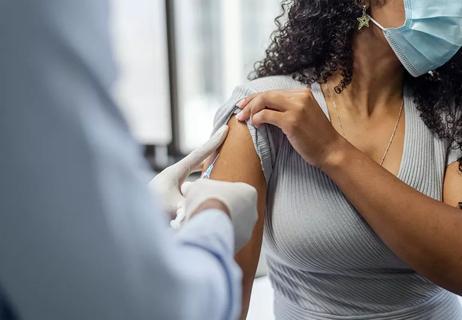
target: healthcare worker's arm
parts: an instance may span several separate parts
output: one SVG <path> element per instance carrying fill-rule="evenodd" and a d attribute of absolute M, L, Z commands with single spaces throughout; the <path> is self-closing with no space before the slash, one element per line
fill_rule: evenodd
<path fill-rule="evenodd" d="M 259 217 L 251 241 L 237 254 L 236 259 L 242 270 L 244 275 L 243 282 L 243 304 L 242 308 L 241 319 L 245 319 L 247 315 L 253 283 L 261 251 L 264 220 L 264 216 L 266 208 L 266 191 L 267 187 L 260 160 L 257 154 L 248 129 L 246 125 L 239 122 L 233 116 L 229 121 L 229 132 L 226 140 L 221 148 L 219 157 L 215 164 L 211 177 L 213 179 L 234 182 L 244 182 L 256 187 L 258 194 L 258 209 Z"/>
<path fill-rule="evenodd" d="M 90 0 L 15 0 L 0 2 L 0 195 L 0 291 L 20 319 L 124 319 L 233 319 L 240 304 L 241 273 L 233 261 L 233 235 L 230 220 L 221 210 L 211 210 L 197 214 L 177 236 L 169 231 L 166 217 L 156 209 L 146 184 L 148 177 L 146 165 L 141 156 L 109 94 L 115 74 L 109 42 L 107 2 Z"/>

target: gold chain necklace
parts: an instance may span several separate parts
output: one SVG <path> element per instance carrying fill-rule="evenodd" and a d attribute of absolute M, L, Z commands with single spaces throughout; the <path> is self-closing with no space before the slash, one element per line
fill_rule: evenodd
<path fill-rule="evenodd" d="M 395 138 L 401 117 L 404 110 L 404 100 L 403 98 L 403 103 L 400 109 L 399 115 L 394 126 L 394 128 L 386 148 L 384 155 L 383 154 L 380 164 L 382 167 L 384 163 L 391 147 Z M 332 100 L 336 115 L 342 132 L 342 136 L 346 138 L 345 132 L 337 106 L 335 98 L 335 92 L 332 96 Z"/>

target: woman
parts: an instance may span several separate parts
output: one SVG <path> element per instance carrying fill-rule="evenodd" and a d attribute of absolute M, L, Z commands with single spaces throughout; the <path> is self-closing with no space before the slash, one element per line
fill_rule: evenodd
<path fill-rule="evenodd" d="M 457 207 L 462 198 L 462 19 L 462 2 L 458 0 L 393 0 L 358 3 L 354 0 L 294 0 L 283 2 L 287 20 L 274 35 L 265 59 L 256 66 L 255 80 L 237 90 L 216 116 L 216 126 L 229 122 L 230 132 L 215 164 L 211 177 L 215 179 L 248 182 L 258 189 L 260 220 L 252 241 L 236 258 L 244 270 L 244 319 L 262 241 L 263 229 L 270 278 L 275 291 L 275 311 L 277 319 L 462 319 L 462 309 L 455 294 L 462 294 L 462 212 Z"/>

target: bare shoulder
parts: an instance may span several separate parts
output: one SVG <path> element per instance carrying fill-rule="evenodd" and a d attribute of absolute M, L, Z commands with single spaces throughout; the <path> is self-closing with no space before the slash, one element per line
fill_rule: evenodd
<path fill-rule="evenodd" d="M 229 133 L 223 145 L 218 152 L 219 156 L 212 173 L 211 178 L 225 181 L 240 182 L 245 182 L 254 186 L 259 189 L 266 185 L 260 160 L 257 154 L 248 128 L 245 123 L 240 123 L 233 115 L 228 122 L 229 128 Z"/>
<path fill-rule="evenodd" d="M 246 124 L 238 122 L 234 116 L 229 117 L 235 110 L 235 104 L 240 100 L 253 93 L 274 90 L 296 89 L 306 87 L 303 83 L 295 80 L 290 76 L 284 75 L 259 78 L 247 83 L 236 88 L 231 98 L 216 114 L 214 124 L 216 130 L 227 121 L 230 129 L 227 139 L 219 151 L 219 156 L 210 178 L 226 181 L 236 181 L 249 183 L 257 187 L 261 185 L 267 186 L 262 166 L 262 162 L 256 151 L 255 146 L 248 128 Z M 259 140 L 260 143 L 264 143 L 265 138 Z"/>

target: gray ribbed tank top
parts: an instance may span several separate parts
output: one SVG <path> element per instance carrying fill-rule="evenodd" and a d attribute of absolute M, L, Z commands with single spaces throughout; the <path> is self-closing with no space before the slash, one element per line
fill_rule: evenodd
<path fill-rule="evenodd" d="M 277 320 L 294 319 L 300 320 L 309 319 L 388 319 L 451 320 L 462 319 L 462 309 L 456 296 L 441 288 L 415 273 L 389 249 L 365 222 L 331 179 L 320 170 L 306 163 L 291 146 L 280 130 L 269 125 L 257 129 L 250 125 L 249 129 L 259 156 L 268 186 L 267 207 L 264 236 L 264 246 L 269 274 L 275 293 L 274 307 Z M 422 121 L 410 94 L 405 92 L 405 140 L 401 166 L 398 178 L 419 191 L 435 199 L 441 200 L 444 172 L 447 165 L 460 157 L 460 152 L 450 151 L 449 143 L 435 137 Z M 285 75 L 260 79 L 236 89 L 232 96 L 218 112 L 215 119 L 215 129 L 227 122 L 236 109 L 235 104 L 249 94 L 269 90 L 303 88 L 302 84 Z M 328 116 L 327 106 L 319 85 L 315 83 L 311 88 L 317 101 Z"/>

